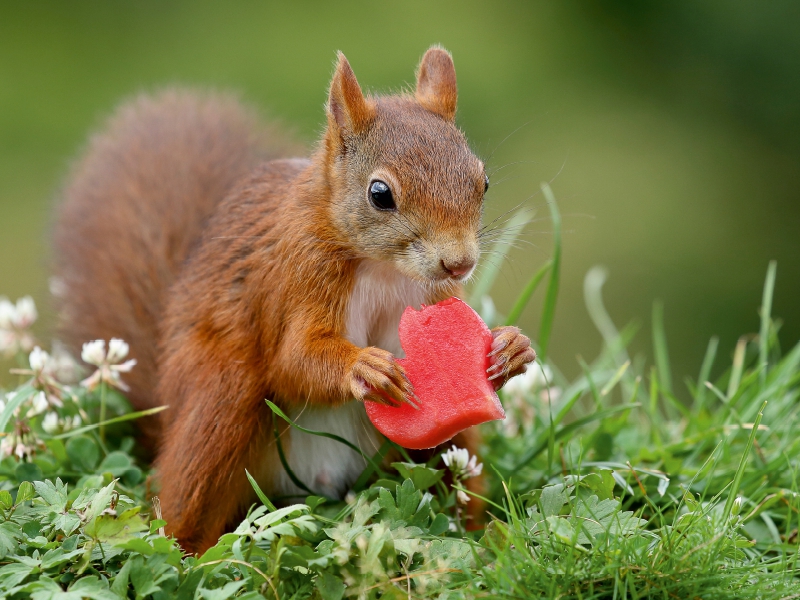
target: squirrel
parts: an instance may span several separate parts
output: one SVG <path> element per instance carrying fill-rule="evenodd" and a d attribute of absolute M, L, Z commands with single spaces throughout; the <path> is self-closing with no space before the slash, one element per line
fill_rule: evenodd
<path fill-rule="evenodd" d="M 115 112 L 104 131 L 94 136 L 66 182 L 55 223 L 54 246 L 61 336 L 73 349 L 94 338 L 123 337 L 139 363 L 129 377 L 131 404 L 139 410 L 168 404 L 169 409 L 143 423 L 144 444 L 156 449 L 155 465 L 166 528 L 188 552 L 202 553 L 241 518 L 255 498 L 245 468 L 270 498 L 305 495 L 282 468 L 275 443 L 273 416 L 264 399 L 272 400 L 301 426 L 342 435 L 368 452 L 377 450 L 381 439 L 365 415 L 364 400 L 393 404 L 414 401 L 413 387 L 394 357 L 402 355 L 397 328 L 403 309 L 459 295 L 478 262 L 483 201 L 489 183 L 485 168 L 455 124 L 457 89 L 452 56 L 436 45 L 421 58 L 413 93 L 365 96 L 345 56 L 339 52 L 326 106 L 327 126 L 310 158 L 284 158 L 295 150 L 273 129 L 266 128 L 232 95 L 175 90 L 139 97 Z M 291 429 L 279 435 L 293 473 L 316 493 L 341 499 L 364 468 L 363 457 L 337 442 Z M 528 338 L 515 327 L 495 327 L 488 374 L 497 389 L 536 359 Z"/>

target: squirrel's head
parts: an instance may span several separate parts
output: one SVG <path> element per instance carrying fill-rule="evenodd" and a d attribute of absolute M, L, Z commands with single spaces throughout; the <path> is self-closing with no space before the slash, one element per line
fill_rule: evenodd
<path fill-rule="evenodd" d="M 329 206 L 332 222 L 348 245 L 360 256 L 391 262 L 403 273 L 418 280 L 442 282 L 467 279 L 473 272 L 479 256 L 479 232 L 484 194 L 489 186 L 483 164 L 470 149 L 464 136 L 454 123 L 457 96 L 455 71 L 450 53 L 434 46 L 426 52 L 418 68 L 415 94 L 365 97 L 346 58 L 340 53 L 331 86 L 327 108 L 328 124 L 321 150 L 325 158 L 331 202 Z"/>

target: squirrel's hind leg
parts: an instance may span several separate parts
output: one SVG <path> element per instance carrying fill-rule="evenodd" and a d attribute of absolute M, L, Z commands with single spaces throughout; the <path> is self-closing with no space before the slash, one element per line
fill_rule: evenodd
<path fill-rule="evenodd" d="M 183 393 L 192 400 L 181 405 L 168 426 L 156 463 L 160 498 L 167 531 L 175 536 L 186 552 L 200 554 L 215 544 L 220 536 L 241 517 L 255 496 L 244 469 L 254 472 L 262 465 L 272 423 L 272 416 L 261 394 L 244 373 L 213 373 L 203 368 L 203 378 L 192 381 L 191 390 Z M 177 393 L 172 385 L 161 385 L 162 398 L 170 398 L 170 391 Z"/>

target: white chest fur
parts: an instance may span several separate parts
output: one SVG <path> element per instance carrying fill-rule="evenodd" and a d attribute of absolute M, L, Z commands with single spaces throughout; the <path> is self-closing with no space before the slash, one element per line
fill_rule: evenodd
<path fill-rule="evenodd" d="M 398 325 L 405 307 L 412 306 L 419 309 L 421 303 L 426 300 L 423 285 L 401 274 L 390 265 L 376 261 L 363 261 L 358 268 L 348 307 L 346 326 L 346 338 L 359 347 L 375 346 L 391 352 L 398 357 L 404 356 L 398 337 Z"/>
<path fill-rule="evenodd" d="M 403 312 L 408 305 L 418 308 L 426 298 L 423 286 L 396 271 L 390 264 L 366 260 L 359 265 L 348 305 L 346 320 L 346 339 L 360 347 L 375 346 L 388 351 L 399 357 L 404 356 L 398 338 L 398 325 Z M 290 435 L 291 450 L 288 462 L 299 479 L 315 492 L 331 497 L 342 497 L 365 467 L 366 461 L 353 450 L 338 442 L 322 437 L 309 435 L 292 429 Z M 368 419 L 361 403 L 351 402 L 338 408 L 311 408 L 299 409 L 291 416 L 300 425 L 308 429 L 333 433 L 354 443 L 367 455 L 375 454 L 379 446 L 379 436 Z M 282 470 L 277 483 L 280 494 L 303 494 Z"/>

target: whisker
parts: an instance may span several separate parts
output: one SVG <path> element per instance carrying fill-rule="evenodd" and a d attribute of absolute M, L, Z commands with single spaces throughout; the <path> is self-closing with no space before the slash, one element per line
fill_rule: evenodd
<path fill-rule="evenodd" d="M 494 190 L 500 185 L 505 182 L 510 180 L 519 179 L 523 177 L 523 175 L 516 174 L 518 175 L 508 175 L 497 181 L 492 181 L 491 186 Z"/>
<path fill-rule="evenodd" d="M 494 219 L 486 225 L 482 226 L 479 230 L 479 232 L 485 231 L 490 228 L 494 225 L 500 220 L 506 217 L 511 213 L 515 211 L 524 205 L 524 201 L 506 211 Z M 519 212 L 525 213 L 533 211 L 537 208 L 535 207 L 529 207 L 524 209 Z M 508 217 L 504 222 L 497 225 L 498 227 L 504 224 L 509 222 L 513 217 Z"/>
<path fill-rule="evenodd" d="M 541 161 L 527 160 L 522 160 L 518 161 L 511 162 L 489 171 L 488 174 L 490 177 L 494 174 L 508 167 L 514 166 L 522 164 L 541 164 Z"/>
<path fill-rule="evenodd" d="M 485 162 L 489 162 L 499 148 L 510 138 L 518 132 L 528 125 L 533 122 L 534 119 L 530 119 L 515 129 L 504 138 L 497 145 L 486 160 Z"/>
<path fill-rule="evenodd" d="M 394 212 L 393 214 L 397 219 L 401 225 L 402 225 L 410 232 L 414 239 L 418 239 L 420 238 L 419 234 L 416 230 L 412 228 L 410 224 L 406 218 L 402 217 L 399 212 Z"/>

